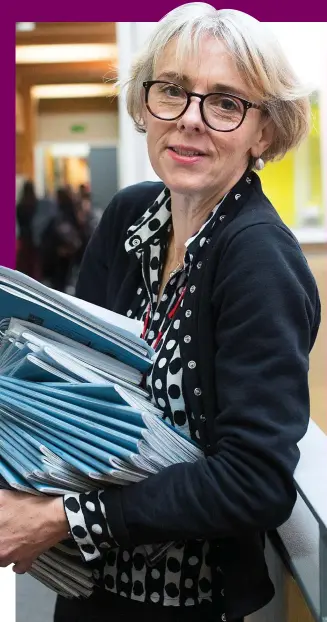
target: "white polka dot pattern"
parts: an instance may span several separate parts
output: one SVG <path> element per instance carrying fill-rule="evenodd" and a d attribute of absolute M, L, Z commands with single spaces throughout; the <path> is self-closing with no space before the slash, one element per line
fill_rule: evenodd
<path fill-rule="evenodd" d="M 192 267 L 197 271 L 203 265 L 203 258 L 211 238 L 213 226 L 221 226 L 216 214 L 220 204 L 216 206 L 198 232 L 187 241 L 184 266 L 168 281 L 158 304 L 158 296 L 162 266 L 164 261 L 171 222 L 170 193 L 165 189 L 153 204 L 134 225 L 129 228 L 125 248 L 128 253 L 133 253 L 142 263 L 142 279 L 135 292 L 135 296 L 126 315 L 144 321 L 147 314 L 147 308 L 151 309 L 146 337 L 148 343 L 153 344 L 161 330 L 163 335 L 156 352 L 152 368 L 148 374 L 146 381 L 152 403 L 161 409 L 162 416 L 194 440 L 200 438 L 193 413 L 188 412 L 183 393 L 183 372 L 179 338 L 182 322 L 186 322 L 190 333 L 181 337 L 184 348 L 190 348 L 190 357 L 183 364 L 197 378 L 197 362 L 192 354 L 192 302 L 188 301 L 183 310 L 184 300 L 171 321 L 167 320 L 169 311 L 173 308 L 182 291 L 187 287 L 192 300 L 196 298 L 196 288 L 192 281 Z M 146 563 L 144 547 L 139 546 L 131 550 L 121 550 L 113 540 L 101 495 L 93 492 L 88 495 L 69 495 L 72 499 L 66 508 L 71 527 L 75 527 L 74 539 L 86 560 L 95 559 L 105 552 L 105 565 L 102 571 L 94 571 L 94 579 L 102 580 L 106 589 L 133 600 L 169 605 L 179 605 L 192 606 L 206 600 L 211 600 L 211 572 L 209 558 L 211 548 L 208 543 L 196 541 L 172 545 L 164 558 L 151 569 Z M 202 394 L 197 381 L 193 389 L 198 400 Z"/>
<path fill-rule="evenodd" d="M 199 267 L 203 263 L 198 261 L 198 252 L 204 247 L 207 240 L 206 232 L 211 224 L 219 206 L 216 206 L 201 230 L 186 243 L 187 249 L 183 268 L 167 282 L 158 305 L 159 272 L 160 266 L 164 260 L 165 246 L 168 235 L 167 216 L 166 210 L 153 212 L 152 216 L 161 237 L 161 243 L 157 244 L 155 239 L 148 234 L 149 227 L 155 228 L 146 216 L 131 235 L 141 235 L 142 241 L 137 250 L 138 255 L 141 247 L 142 272 L 145 280 L 139 289 L 131 308 L 133 317 L 144 320 L 145 300 L 138 301 L 150 291 L 152 308 L 146 338 L 149 343 L 153 345 L 159 331 L 163 331 L 163 338 L 159 343 L 155 354 L 153 366 L 146 379 L 152 403 L 161 409 L 170 422 L 187 435 L 191 435 L 190 425 L 194 426 L 194 420 L 191 413 L 187 414 L 182 388 L 182 362 L 178 338 L 181 321 L 181 312 L 189 321 L 192 311 L 188 308 L 182 312 L 183 302 L 171 322 L 167 322 L 167 316 L 187 284 L 193 262 Z M 132 570 L 132 598 L 142 601 L 147 597 L 150 601 L 159 603 L 193 605 L 204 599 L 210 600 L 211 594 L 205 590 L 211 579 L 210 568 L 206 563 L 203 551 L 203 543 L 197 543 L 196 549 L 183 546 L 178 548 L 174 546 L 170 548 L 167 555 L 165 572 L 158 567 L 147 571 L 144 561 L 144 551 L 139 546 L 135 550 L 135 560 Z M 198 584 L 198 576 L 201 571 L 203 589 L 201 599 L 198 595 L 201 590 Z M 191 359 L 188 363 L 189 369 L 195 369 L 197 363 Z M 188 334 L 183 341 L 190 344 L 191 338 Z M 190 293 L 194 293 L 196 288 L 191 283 Z M 182 567 L 185 575 L 182 582 Z M 150 301 L 147 295 L 146 307 Z"/>

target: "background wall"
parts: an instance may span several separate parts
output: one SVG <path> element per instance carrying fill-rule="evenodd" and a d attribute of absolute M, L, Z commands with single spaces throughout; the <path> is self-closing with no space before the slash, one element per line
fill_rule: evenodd
<path fill-rule="evenodd" d="M 38 115 L 36 123 L 36 142 L 86 142 L 90 143 L 97 142 L 112 142 L 116 144 L 118 140 L 118 112 L 90 112 L 50 113 Z M 78 126 L 86 129 L 83 131 L 73 131 Z"/>

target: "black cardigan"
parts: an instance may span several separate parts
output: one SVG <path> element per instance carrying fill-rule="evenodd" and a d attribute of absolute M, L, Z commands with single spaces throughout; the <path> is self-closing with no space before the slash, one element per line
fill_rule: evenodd
<path fill-rule="evenodd" d="M 289 518 L 296 499 L 293 474 L 299 458 L 298 442 L 306 432 L 309 418 L 308 357 L 315 340 L 320 320 L 320 302 L 315 281 L 298 243 L 263 193 L 258 176 L 254 174 L 253 184 L 221 214 L 202 263 L 191 272 L 189 286 L 194 285 L 195 291 L 187 290 L 183 309 L 191 311 L 180 322 L 179 337 L 183 369 L 185 399 L 195 418 L 206 457 L 196 462 L 174 465 L 138 484 L 125 488 L 111 488 L 105 492 L 104 499 L 108 521 L 116 542 L 127 548 L 142 544 L 202 538 L 215 539 L 220 548 L 221 566 L 225 576 L 225 611 L 230 618 L 246 615 L 266 604 L 275 593 L 266 568 L 263 550 L 263 533 L 276 528 Z M 141 281 L 140 264 L 124 247 L 127 229 L 151 204 L 163 189 L 163 183 L 147 182 L 126 188 L 117 193 L 106 210 L 84 256 L 76 291 L 76 296 L 121 313 L 126 313 Z M 189 359 L 198 362 L 195 371 L 187 366 Z"/>

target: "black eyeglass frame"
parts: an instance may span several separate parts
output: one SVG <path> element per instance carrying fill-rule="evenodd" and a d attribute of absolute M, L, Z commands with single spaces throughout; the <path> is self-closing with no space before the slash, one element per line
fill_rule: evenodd
<path fill-rule="evenodd" d="M 205 95 L 194 92 L 187 91 L 185 88 L 178 84 L 172 82 L 159 80 L 155 80 L 151 81 L 146 81 L 142 83 L 145 90 L 145 103 L 148 110 L 152 116 L 164 121 L 175 121 L 183 116 L 190 105 L 192 96 L 200 99 L 199 107 L 202 120 L 211 130 L 222 132 L 232 132 L 239 128 L 242 124 L 246 116 L 247 111 L 251 108 L 262 110 L 261 106 L 231 93 L 221 92 L 213 92 Z M 214 95 L 225 95 L 231 97 L 240 101 L 243 106 L 243 115 L 241 120 L 237 126 L 231 129 L 225 130 L 220 130 L 215 128 L 206 120 L 203 108 L 204 106 L 204 102 L 208 97 Z M 175 117 L 170 119 L 166 119 L 154 114 L 149 105 L 149 93 L 150 89 L 153 84 L 165 84 L 174 86 L 184 91 L 187 97 L 186 105 L 180 114 Z"/>

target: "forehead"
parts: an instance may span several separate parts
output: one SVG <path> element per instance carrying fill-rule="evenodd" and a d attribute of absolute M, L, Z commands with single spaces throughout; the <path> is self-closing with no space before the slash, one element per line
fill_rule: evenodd
<path fill-rule="evenodd" d="M 177 48 L 177 39 L 171 40 L 159 56 L 154 69 L 154 79 L 163 79 L 167 78 L 173 81 L 174 75 L 182 80 L 185 84 L 193 89 L 198 85 L 208 90 L 214 90 L 218 85 L 230 86 L 231 91 L 239 92 L 240 95 L 249 96 L 249 89 L 246 83 L 243 79 L 237 67 L 236 62 L 231 53 L 222 41 L 212 36 L 208 35 L 200 39 L 198 48 L 186 54 L 182 61 L 178 60 L 176 52 Z"/>

